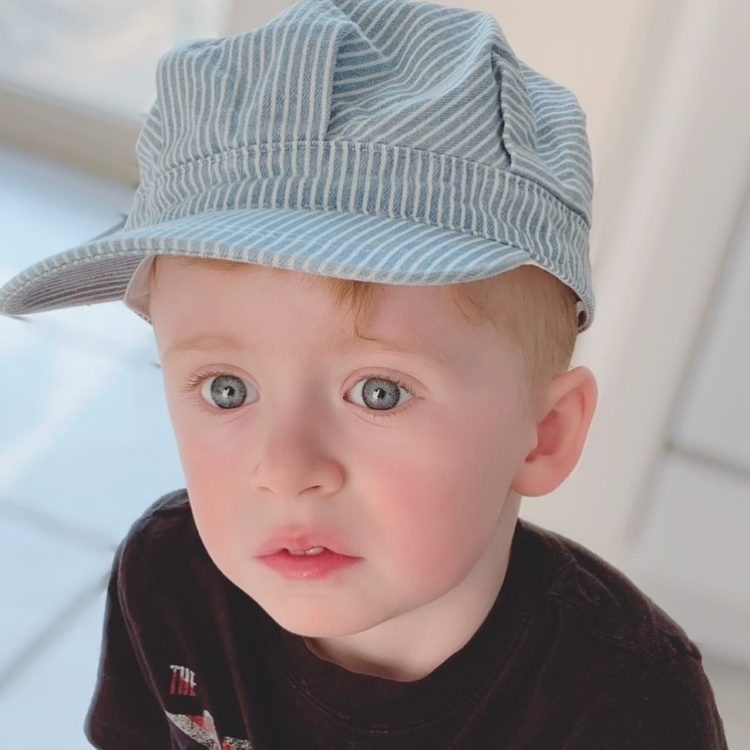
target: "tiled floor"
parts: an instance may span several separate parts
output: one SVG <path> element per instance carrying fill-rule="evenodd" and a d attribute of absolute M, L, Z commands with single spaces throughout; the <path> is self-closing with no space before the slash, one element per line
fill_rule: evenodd
<path fill-rule="evenodd" d="M 152 329 L 119 302 L 41 313 L 23 320 L 0 316 L 0 384 L 4 395 L 0 423 L 0 723 L 3 748 L 77 750 L 89 747 L 81 730 L 95 681 L 101 637 L 105 582 L 115 547 L 136 517 L 161 494 L 185 485 L 164 399 Z M 4 229 L 0 257 L 0 284 L 34 261 L 72 246 L 109 228 L 130 208 L 131 191 L 0 148 L 0 220 Z M 714 688 L 732 750 L 750 749 L 750 674 L 735 665 L 718 662 L 705 653 L 705 668 Z"/>

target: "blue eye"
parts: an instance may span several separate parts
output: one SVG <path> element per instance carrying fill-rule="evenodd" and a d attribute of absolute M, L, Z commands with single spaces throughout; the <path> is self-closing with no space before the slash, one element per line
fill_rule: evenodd
<path fill-rule="evenodd" d="M 393 408 L 399 403 L 401 389 L 409 395 L 409 402 L 414 396 L 412 390 L 400 381 L 383 374 L 372 374 L 360 378 L 349 392 L 362 393 L 363 404 L 357 401 L 352 402 L 364 406 L 367 413 L 377 418 L 388 418 L 398 415 L 402 410 L 394 412 Z M 205 405 L 205 398 L 200 393 L 197 400 L 202 408 L 207 408 L 210 412 L 235 410 L 244 404 L 248 392 L 243 379 L 229 373 L 217 371 L 212 371 L 189 377 L 182 391 L 192 394 L 206 382 L 210 381 L 210 398 L 215 403 L 217 408 L 212 408 Z M 361 383 L 365 383 L 364 388 L 355 388 Z"/>
<path fill-rule="evenodd" d="M 393 416 L 393 408 L 399 401 L 401 389 L 405 391 L 410 395 L 409 401 L 413 395 L 412 391 L 404 384 L 398 380 L 381 375 L 368 375 L 359 379 L 351 390 L 355 393 L 363 395 L 363 406 L 368 407 L 374 403 L 374 408 L 367 411 L 388 412 L 382 416 Z M 364 388 L 356 388 L 361 383 L 365 383 Z"/>
<path fill-rule="evenodd" d="M 218 407 L 223 410 L 230 410 L 244 404 L 237 403 L 238 399 L 243 403 L 248 391 L 242 379 L 230 374 L 218 372 L 211 372 L 189 378 L 185 390 L 192 392 L 211 378 L 210 397 L 216 400 Z"/>

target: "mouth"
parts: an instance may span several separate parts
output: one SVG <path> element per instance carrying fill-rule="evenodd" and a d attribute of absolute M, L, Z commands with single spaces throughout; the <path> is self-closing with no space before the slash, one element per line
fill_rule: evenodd
<path fill-rule="evenodd" d="M 333 533 L 321 530 L 307 530 L 277 534 L 266 541 L 261 547 L 257 554 L 258 558 L 276 554 L 281 552 L 296 556 L 304 556 L 313 557 L 321 554 L 328 553 L 346 557 L 356 557 L 341 538 Z"/>

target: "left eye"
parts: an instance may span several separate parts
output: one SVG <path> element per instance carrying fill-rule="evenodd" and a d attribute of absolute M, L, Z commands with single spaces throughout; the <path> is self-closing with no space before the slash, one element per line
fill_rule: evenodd
<path fill-rule="evenodd" d="M 358 380 L 354 387 L 349 391 L 357 394 L 362 393 L 364 403 L 359 404 L 377 411 L 390 410 L 399 403 L 399 391 L 403 390 L 410 395 L 409 401 L 413 395 L 410 389 L 400 381 L 381 376 L 367 376 Z M 363 388 L 358 387 L 360 383 L 366 383 Z"/>

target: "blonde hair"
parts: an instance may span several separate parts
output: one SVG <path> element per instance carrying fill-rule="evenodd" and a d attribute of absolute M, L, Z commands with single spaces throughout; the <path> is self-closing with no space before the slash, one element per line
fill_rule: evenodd
<path fill-rule="evenodd" d="M 475 281 L 444 285 L 455 304 L 468 322 L 475 325 L 491 324 L 499 331 L 503 331 L 523 359 L 527 386 L 523 406 L 525 411 L 535 407 L 544 390 L 554 378 L 565 373 L 569 369 L 577 338 L 576 293 L 552 274 L 535 266 L 525 265 L 492 277 Z M 375 296 L 382 285 L 377 283 L 323 276 L 315 276 L 323 282 L 338 306 L 345 305 L 353 316 L 355 336 L 367 340 L 360 330 L 360 325 L 370 312 Z M 230 274 L 238 265 L 237 261 L 196 257 L 182 255 L 179 262 L 186 267 L 202 267 Z M 149 289 L 154 287 L 157 255 L 151 266 Z M 282 276 L 287 269 L 266 267 L 273 275 Z"/>

